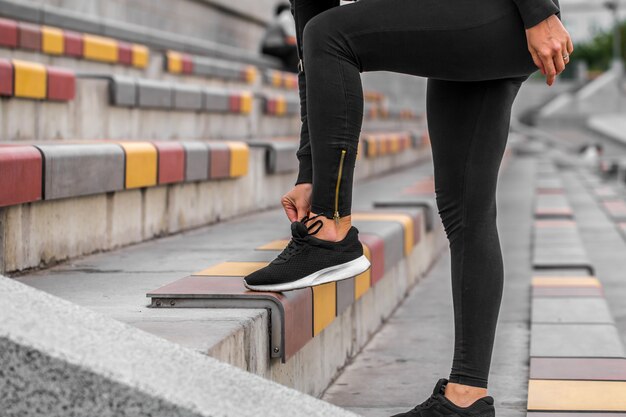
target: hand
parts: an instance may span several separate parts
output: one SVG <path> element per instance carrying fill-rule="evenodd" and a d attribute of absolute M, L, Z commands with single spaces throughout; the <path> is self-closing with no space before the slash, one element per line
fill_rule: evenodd
<path fill-rule="evenodd" d="M 294 186 L 292 190 L 287 193 L 281 198 L 281 202 L 288 218 L 292 222 L 299 220 L 308 215 L 311 207 L 312 184 L 308 183 L 302 183 Z"/>
<path fill-rule="evenodd" d="M 546 75 L 546 83 L 551 86 L 553 84 L 555 77 L 563 71 L 569 59 L 564 60 L 563 55 L 572 53 L 574 49 L 571 39 L 568 33 L 557 16 L 553 14 L 539 23 L 526 30 L 527 43 L 534 62 L 544 75 Z"/>

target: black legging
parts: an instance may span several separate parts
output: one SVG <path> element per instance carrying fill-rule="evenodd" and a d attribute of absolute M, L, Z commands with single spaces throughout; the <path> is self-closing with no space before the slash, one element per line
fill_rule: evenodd
<path fill-rule="evenodd" d="M 302 127 L 299 153 L 300 169 L 296 183 L 313 183 L 311 212 L 330 218 L 349 215 L 351 211 L 353 173 L 363 114 L 363 98 L 360 72 L 383 70 L 428 77 L 426 102 L 428 127 L 432 148 L 437 206 L 450 244 L 455 328 L 455 351 L 449 381 L 486 388 L 503 286 L 503 262 L 496 224 L 496 188 L 498 173 L 509 130 L 511 107 L 522 83 L 537 69 L 528 50 L 524 30 L 556 12 L 560 19 L 557 6 L 549 0 L 390 0 L 364 0 L 338 7 L 338 0 L 291 0 L 296 23 L 299 52 L 304 64 L 299 73 Z"/>

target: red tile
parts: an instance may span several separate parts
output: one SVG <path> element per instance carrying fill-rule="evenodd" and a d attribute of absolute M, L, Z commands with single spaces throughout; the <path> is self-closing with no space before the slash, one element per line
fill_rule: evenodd
<path fill-rule="evenodd" d="M 534 220 L 534 226 L 538 228 L 546 228 L 567 227 L 565 228 L 572 227 L 576 227 L 576 222 L 573 220 L 558 220 Z"/>
<path fill-rule="evenodd" d="M 10 61 L 4 59 L 0 59 L 0 96 L 13 96 L 13 67 Z"/>
<path fill-rule="evenodd" d="M 42 36 L 40 27 L 41 26 L 23 22 L 18 22 L 18 44 L 20 48 L 41 51 Z"/>
<path fill-rule="evenodd" d="M 603 293 L 602 289 L 598 287 L 556 287 L 534 286 L 532 289 L 532 296 L 535 297 L 602 297 Z"/>
<path fill-rule="evenodd" d="M 184 181 L 185 167 L 185 152 L 182 144 L 175 142 L 152 142 L 157 149 L 158 153 L 158 183 L 161 184 L 180 182 Z"/>
<path fill-rule="evenodd" d="M 276 113 L 276 102 L 275 98 L 267 97 L 265 101 L 265 113 L 271 115 L 277 114 Z"/>
<path fill-rule="evenodd" d="M 182 72 L 185 74 L 192 74 L 193 72 L 193 63 L 192 58 L 190 55 L 186 54 L 182 54 L 181 58 L 182 64 Z"/>
<path fill-rule="evenodd" d="M 118 41 L 118 63 L 125 65 L 132 65 L 132 46 L 129 44 L 124 42 Z"/>
<path fill-rule="evenodd" d="M 79 57 L 83 57 L 83 35 L 79 33 L 65 30 L 64 33 L 64 54 L 68 56 Z"/>
<path fill-rule="evenodd" d="M 237 93 L 231 93 L 230 97 L 229 98 L 229 110 L 230 112 L 239 113 L 241 108 L 241 98 L 239 94 Z"/>
<path fill-rule="evenodd" d="M 230 149 L 226 143 L 214 141 L 212 142 L 208 142 L 209 150 L 209 179 L 230 178 Z"/>
<path fill-rule="evenodd" d="M 17 22 L 7 19 L 0 18 L 0 46 L 14 48 L 18 47 L 18 29 Z"/>
<path fill-rule="evenodd" d="M 41 199 L 42 189 L 42 157 L 40 152 L 34 146 L 12 145 L 0 146 L 0 207 L 19 204 L 34 201 Z"/>
<path fill-rule="evenodd" d="M 530 379 L 585 380 L 626 381 L 626 359 L 622 358 L 599 358 L 587 357 L 583 358 L 561 357 L 530 357 Z"/>
<path fill-rule="evenodd" d="M 76 87 L 76 78 L 74 72 L 68 69 L 55 67 L 47 67 L 47 97 L 49 100 L 64 101 L 74 100 Z"/>
<path fill-rule="evenodd" d="M 383 278 L 385 267 L 385 259 L 384 242 L 382 238 L 377 235 L 369 233 L 359 232 L 359 240 L 369 248 L 371 257 L 370 261 L 371 265 L 371 286 L 374 286 L 376 282 Z"/>

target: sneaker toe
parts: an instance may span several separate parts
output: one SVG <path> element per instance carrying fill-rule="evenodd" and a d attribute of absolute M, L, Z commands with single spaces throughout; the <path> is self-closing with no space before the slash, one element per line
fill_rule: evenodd
<path fill-rule="evenodd" d="M 262 268 L 258 270 L 251 273 L 244 278 L 245 285 L 255 286 L 266 285 L 272 284 L 272 275 L 268 272 L 266 268 Z"/>

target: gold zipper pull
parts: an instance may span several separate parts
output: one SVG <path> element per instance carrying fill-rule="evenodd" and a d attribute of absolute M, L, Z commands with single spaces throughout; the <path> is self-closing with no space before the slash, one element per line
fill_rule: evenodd
<path fill-rule="evenodd" d="M 336 225 L 339 225 L 339 218 L 340 218 L 338 209 L 339 197 L 340 182 L 341 182 L 343 168 L 344 160 L 346 154 L 346 150 L 342 148 L 341 155 L 339 165 L 338 174 L 336 183 L 335 196 L 335 211 L 333 217 L 335 221 Z"/>

